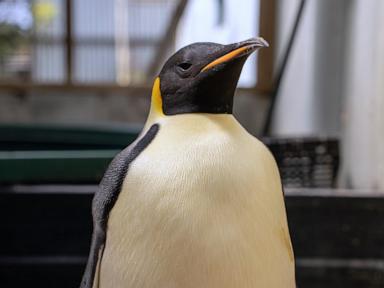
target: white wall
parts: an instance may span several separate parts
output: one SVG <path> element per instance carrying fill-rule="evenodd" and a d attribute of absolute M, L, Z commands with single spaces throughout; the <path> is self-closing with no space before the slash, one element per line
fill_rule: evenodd
<path fill-rule="evenodd" d="M 384 26 L 384 1 L 380 0 L 355 0 L 351 9 L 348 43 L 348 57 L 346 73 L 346 102 L 344 111 L 343 156 L 343 167 L 340 181 L 342 185 L 365 190 L 370 189 L 377 189 L 384 192 L 384 34 L 382 30 Z"/>
<path fill-rule="evenodd" d="M 276 107 L 272 129 L 274 135 L 287 136 L 291 135 L 304 136 L 313 135 L 336 136 L 340 133 L 340 113 L 342 97 L 344 62 L 345 36 L 346 14 L 349 1 L 343 0 L 308 0 L 288 64 L 282 84 Z M 296 15 L 300 0 L 280 0 L 278 6 L 278 36 L 277 59 L 280 60 L 286 47 Z"/>

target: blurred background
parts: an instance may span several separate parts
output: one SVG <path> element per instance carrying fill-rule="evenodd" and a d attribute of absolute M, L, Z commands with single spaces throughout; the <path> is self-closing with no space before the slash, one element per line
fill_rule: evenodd
<path fill-rule="evenodd" d="M 270 48 L 261 50 L 246 63 L 236 92 L 234 114 L 248 131 L 261 139 L 271 150 L 277 160 L 285 189 L 287 210 L 296 259 L 298 287 L 384 287 L 384 32 L 384 0 L 112 0 L 0 0 L 0 213 L 2 233 L 0 240 L 0 287 L 78 287 L 88 253 L 91 231 L 90 205 L 92 197 L 107 165 L 116 153 L 134 140 L 143 125 L 149 110 L 152 83 L 167 58 L 178 49 L 192 42 L 204 41 L 230 43 L 261 35 L 270 43 Z"/>

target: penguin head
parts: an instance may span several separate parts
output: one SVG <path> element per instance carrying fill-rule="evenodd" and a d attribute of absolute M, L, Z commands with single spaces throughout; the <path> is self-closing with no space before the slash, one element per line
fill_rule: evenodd
<path fill-rule="evenodd" d="M 162 110 L 165 115 L 173 115 L 185 113 L 232 113 L 233 97 L 242 68 L 246 60 L 251 53 L 262 47 L 268 47 L 268 43 L 263 38 L 252 38 L 242 42 L 225 45 L 214 43 L 204 42 L 192 44 L 181 49 L 168 59 L 161 71 L 158 78 L 160 83 L 159 86 L 162 106 Z"/>

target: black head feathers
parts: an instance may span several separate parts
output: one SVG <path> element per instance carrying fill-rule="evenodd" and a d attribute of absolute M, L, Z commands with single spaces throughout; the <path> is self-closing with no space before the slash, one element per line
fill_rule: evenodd
<path fill-rule="evenodd" d="M 248 56 L 254 51 L 261 47 L 268 47 L 267 42 L 261 38 L 253 38 L 242 42 L 226 45 L 205 42 L 192 44 L 181 49 L 169 58 L 163 67 L 159 75 L 160 81 L 160 90 L 162 98 L 162 104 L 163 112 L 167 115 L 172 115 L 184 113 L 232 113 L 233 97 L 242 68 Z"/>

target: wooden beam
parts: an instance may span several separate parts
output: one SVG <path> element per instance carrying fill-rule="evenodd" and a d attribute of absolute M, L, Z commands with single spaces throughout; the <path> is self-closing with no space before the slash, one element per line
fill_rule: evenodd
<path fill-rule="evenodd" d="M 67 84 L 72 83 L 73 69 L 73 53 L 72 55 L 73 48 L 72 23 L 73 19 L 72 14 L 72 0 L 66 0 L 66 33 L 65 38 L 66 64 L 66 80 Z"/>
<path fill-rule="evenodd" d="M 136 96 L 149 96 L 151 92 L 152 87 L 152 83 L 144 83 L 141 85 L 130 85 L 126 86 L 118 85 L 115 83 L 102 83 L 86 84 L 78 83 L 74 84 L 60 83 L 35 83 L 29 82 L 25 83 L 15 82 L 9 82 L 8 83 L 0 82 L 0 91 L 22 92 L 35 91 L 49 91 L 53 90 L 60 91 L 92 92 L 104 92 L 102 93 L 114 92 L 123 93 L 130 96 L 132 95 Z M 267 92 L 256 88 L 237 88 L 237 92 L 240 96 L 244 93 L 258 94 L 261 95 Z"/>
<path fill-rule="evenodd" d="M 169 24 L 165 34 L 160 43 L 158 48 L 154 54 L 152 62 L 149 67 L 148 74 L 152 77 L 158 73 L 159 68 L 162 63 L 170 44 L 174 42 L 174 37 L 176 32 L 177 26 L 180 20 L 188 1 L 186 0 L 180 0 L 176 7 L 172 15 L 171 15 Z"/>
<path fill-rule="evenodd" d="M 266 49 L 261 49 L 258 56 L 258 64 L 257 66 L 258 76 L 257 89 L 266 92 L 271 92 L 273 85 L 274 63 L 276 43 L 276 36 L 275 38 L 276 30 L 276 10 L 277 6 L 276 4 L 276 0 L 260 0 L 260 23 L 259 21 L 260 29 L 259 34 L 269 42 L 270 47 Z"/>
<path fill-rule="evenodd" d="M 100 46 L 109 46 L 114 47 L 116 40 L 116 38 L 108 36 L 109 37 L 101 37 L 103 38 L 92 36 L 85 36 L 87 37 L 82 37 L 71 40 L 72 45 L 79 45 Z M 156 39 L 145 37 L 138 37 L 130 39 L 130 46 L 142 48 L 144 46 L 153 46 L 158 45 L 160 41 Z M 62 45 L 64 41 L 66 44 L 66 38 L 56 37 L 38 36 L 40 37 L 32 37 L 31 40 L 34 43 L 38 43 L 40 44 L 51 45 L 57 44 Z"/>
<path fill-rule="evenodd" d="M 114 92 L 123 93 L 129 95 L 139 95 L 137 96 L 146 95 L 150 95 L 151 88 L 150 84 L 137 85 L 121 86 L 114 83 L 102 83 L 98 82 L 93 84 L 87 84 L 59 83 L 37 83 L 29 82 L 25 83 L 15 82 L 11 82 L 9 83 L 0 83 L 0 91 L 22 92 L 35 91 L 50 91 L 54 90 L 59 91 L 65 91 L 88 92 Z"/>

